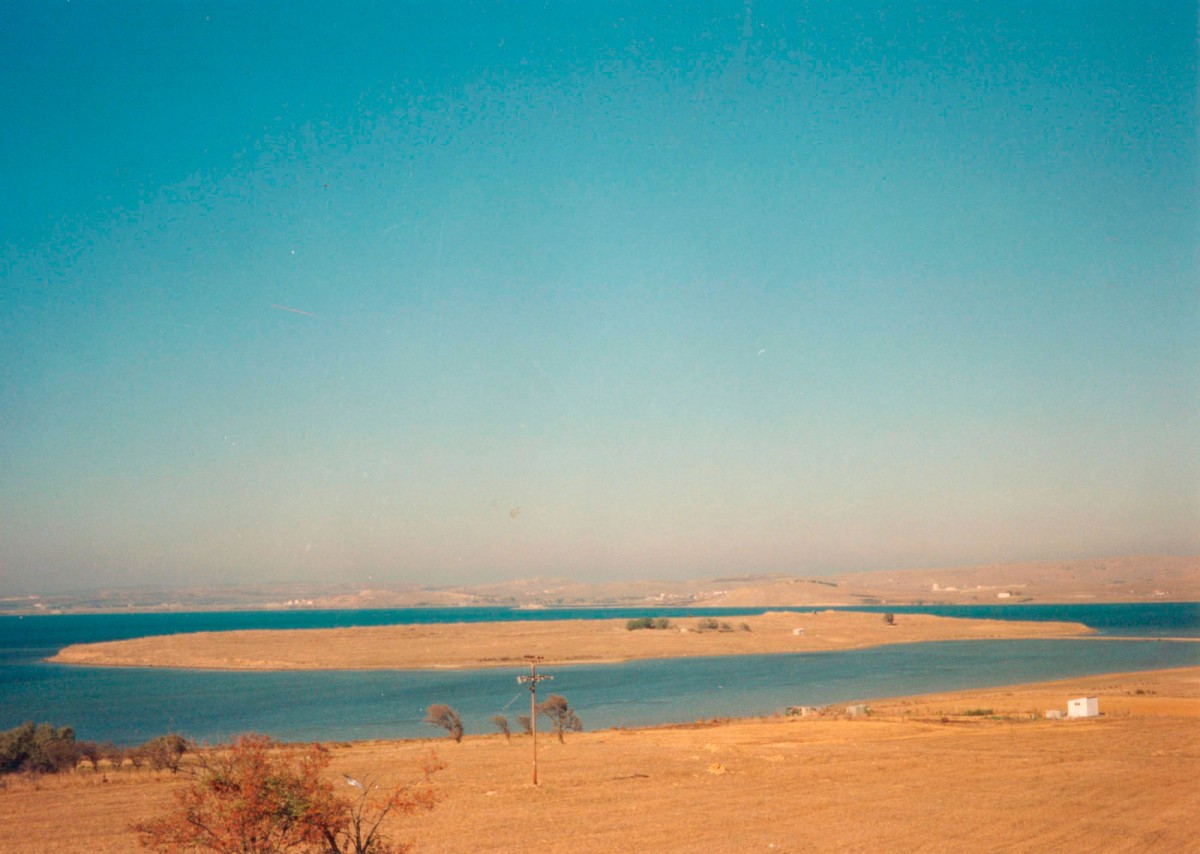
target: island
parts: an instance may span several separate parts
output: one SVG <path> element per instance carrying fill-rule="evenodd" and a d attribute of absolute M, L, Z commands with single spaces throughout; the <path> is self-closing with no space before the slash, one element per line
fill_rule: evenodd
<path fill-rule="evenodd" d="M 1094 634 L 1093 630 L 1079 623 L 969 619 L 907 613 L 898 615 L 844 611 L 775 612 L 757 615 L 713 617 L 699 616 L 660 618 L 656 620 L 592 619 L 420 624 L 304 630 L 250 630 L 166 635 L 68 646 L 48 660 L 58 663 L 93 666 L 125 666 L 264 671 L 278 670 L 468 669 L 519 666 L 529 654 L 559 665 L 702 656 L 723 656 L 828 651 L 917 642 L 1078 637 Z"/>

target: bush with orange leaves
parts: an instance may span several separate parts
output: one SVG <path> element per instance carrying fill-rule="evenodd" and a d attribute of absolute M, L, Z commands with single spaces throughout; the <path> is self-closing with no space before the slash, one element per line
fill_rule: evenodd
<path fill-rule="evenodd" d="M 200 754 L 192 785 L 178 793 L 178 804 L 169 814 L 134 826 L 144 846 L 159 852 L 208 851 L 253 854 L 288 851 L 303 854 L 395 854 L 409 850 L 406 844 L 389 842 L 379 832 L 388 815 L 410 814 L 433 808 L 435 801 L 429 778 L 443 766 L 432 755 L 424 762 L 421 782 L 400 785 L 388 791 L 347 778 L 347 782 L 359 789 L 357 798 L 349 801 L 335 794 L 333 784 L 320 776 L 331 760 L 327 750 L 316 744 L 303 748 L 281 745 L 264 736 L 246 735 L 235 739 L 229 747 Z"/>

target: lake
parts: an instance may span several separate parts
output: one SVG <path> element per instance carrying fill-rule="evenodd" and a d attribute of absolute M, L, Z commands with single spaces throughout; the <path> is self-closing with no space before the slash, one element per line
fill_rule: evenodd
<path fill-rule="evenodd" d="M 448 703 L 461 713 L 468 732 L 491 732 L 490 716 L 528 713 L 528 693 L 515 682 L 520 669 L 440 672 L 417 671 L 227 672 L 51 665 L 41 660 L 66 644 L 169 633 L 257 628 L 308 628 L 409 623 L 651 616 L 736 616 L 766 609 L 582 609 L 531 611 L 475 608 L 40 616 L 0 618 L 0 730 L 31 720 L 73 726 L 81 739 L 134 744 L 171 730 L 209 743 L 251 730 L 286 740 L 344 740 L 435 736 L 439 732 L 420 721 L 430 703 Z M 1099 673 L 1200 665 L 1200 644 L 1155 640 L 1118 640 L 1122 637 L 1200 637 L 1200 603 L 1154 603 L 1128 605 L 874 607 L 852 609 L 1020 619 L 1071 620 L 1090 624 L 1112 640 L 971 641 L 899 645 L 852 651 L 628 662 L 621 664 L 545 667 L 556 679 L 540 690 L 566 695 L 589 729 L 774 713 L 790 705 L 820 705 L 872 698 L 1045 680 Z"/>

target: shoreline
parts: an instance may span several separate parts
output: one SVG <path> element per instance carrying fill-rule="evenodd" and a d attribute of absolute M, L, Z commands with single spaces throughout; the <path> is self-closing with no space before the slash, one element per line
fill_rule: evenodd
<path fill-rule="evenodd" d="M 144 667 L 236 671 L 347 670 L 452 670 L 524 667 L 526 655 L 541 656 L 548 665 L 616 663 L 635 660 L 834 651 L 896 644 L 983 639 L 1058 639 L 1095 637 L 1096 631 L 1080 623 L 970 619 L 903 613 L 889 625 L 880 613 L 847 611 L 769 612 L 721 620 L 705 617 L 670 618 L 670 627 L 629 630 L 625 619 L 508 621 L 488 623 L 439 623 L 326 629 L 245 630 L 166 635 L 67 646 L 46 660 L 51 663 L 107 667 Z"/>

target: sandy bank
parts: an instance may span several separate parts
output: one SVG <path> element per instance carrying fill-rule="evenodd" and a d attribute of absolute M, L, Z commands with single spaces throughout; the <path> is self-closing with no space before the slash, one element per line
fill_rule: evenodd
<path fill-rule="evenodd" d="M 1078 623 L 961 619 L 915 614 L 897 615 L 894 625 L 887 625 L 880 614 L 826 611 L 818 613 L 774 613 L 726 619 L 731 630 L 698 631 L 702 617 L 672 618 L 670 628 L 629 631 L 625 619 L 436 624 L 313 630 L 265 630 L 185 634 L 68 646 L 50 660 L 54 662 L 98 666 L 140 666 L 240 670 L 484 668 L 520 665 L 525 655 L 540 655 L 553 664 L 610 662 L 639 659 L 777 653 L 849 649 L 888 644 L 946 640 L 1040 638 L 1087 635 L 1093 631 Z"/>

